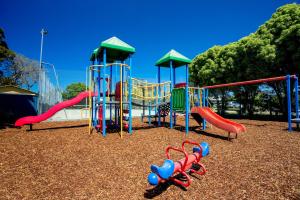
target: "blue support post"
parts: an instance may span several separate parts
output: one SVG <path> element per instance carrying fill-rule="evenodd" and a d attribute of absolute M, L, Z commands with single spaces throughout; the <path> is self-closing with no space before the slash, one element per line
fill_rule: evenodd
<path fill-rule="evenodd" d="M 172 118 L 173 118 L 172 101 L 172 97 L 173 83 L 173 72 L 172 59 L 170 62 L 170 78 L 171 82 L 170 89 L 171 94 L 170 99 L 170 128 L 173 128 L 173 122 Z"/>
<path fill-rule="evenodd" d="M 105 78 L 106 70 L 106 48 L 104 48 L 103 51 L 103 85 L 102 90 L 103 94 L 102 96 L 103 100 L 102 113 L 102 132 L 103 136 L 106 136 L 106 82 Z"/>
<path fill-rule="evenodd" d="M 173 73 L 173 87 L 175 87 L 176 81 L 176 69 L 174 66 Z M 175 110 L 173 116 L 174 114 L 174 126 L 176 126 L 176 113 Z"/>
<path fill-rule="evenodd" d="M 117 106 L 117 104 L 114 104 L 115 110 L 115 125 L 116 125 L 120 124 L 118 122 L 118 111 L 119 113 Z M 118 64 L 115 68 L 115 84 L 117 84 L 117 80 L 118 68 Z M 115 89 L 115 93 L 116 95 L 116 91 Z"/>
<path fill-rule="evenodd" d="M 197 91 L 197 96 L 199 103 L 199 105 L 197 106 L 201 107 L 203 105 L 200 105 L 200 88 L 198 88 Z"/>
<path fill-rule="evenodd" d="M 160 82 L 161 84 L 160 73 L 160 66 L 158 66 L 158 85 L 159 83 L 158 92 L 158 96 L 159 100 L 158 103 L 160 103 L 161 91 Z M 159 108 L 158 106 L 158 126 L 161 126 L 161 114 L 160 116 L 161 112 Z"/>
<path fill-rule="evenodd" d="M 132 134 L 132 78 L 131 80 L 132 76 L 131 78 L 132 74 L 132 59 L 130 54 L 129 61 L 129 68 L 130 66 L 129 71 L 129 134 Z"/>
<path fill-rule="evenodd" d="M 188 87 L 189 75 L 188 66 L 186 63 L 186 80 L 185 93 L 186 109 L 185 107 L 186 112 L 185 121 L 186 131 L 186 135 L 188 134 L 189 130 L 189 96 Z"/>
<path fill-rule="evenodd" d="M 115 103 L 116 109 L 116 123 L 118 127 L 120 124 L 119 116 L 119 112 L 120 108 L 116 106 L 116 105 Z"/>
<path fill-rule="evenodd" d="M 295 87 L 295 106 L 296 118 L 299 119 L 299 101 L 298 94 L 299 96 L 298 85 L 299 87 L 298 82 L 298 77 L 296 77 L 295 80 L 295 85 L 294 83 Z M 299 123 L 297 123 L 297 129 L 299 129 Z"/>
<path fill-rule="evenodd" d="M 123 88 L 122 87 L 123 93 L 123 103 L 125 99 L 124 96 L 125 98 L 125 91 L 126 93 L 124 84 L 126 83 L 125 76 L 125 66 L 122 66 L 122 76 L 123 84 L 122 82 Z M 125 61 L 121 62 L 124 64 L 125 64 Z M 124 110 L 124 106 L 123 104 L 123 108 Z"/>
<path fill-rule="evenodd" d="M 157 99 L 158 93 L 157 87 L 154 87 L 153 90 L 154 90 L 153 93 L 154 93 L 156 97 L 155 102 L 156 106 L 155 107 L 155 114 L 157 114 L 158 106 L 157 108 L 158 102 L 158 97 Z"/>
<path fill-rule="evenodd" d="M 110 85 L 109 86 L 110 94 L 112 93 L 112 87 L 113 83 L 112 78 L 112 67 L 113 67 L 111 64 L 110 69 L 110 76 L 109 81 Z M 110 119 L 109 123 L 111 126 L 112 122 L 112 104 L 110 103 L 109 105 L 110 113 Z M 111 103 L 112 100 L 112 96 L 111 97 L 111 94 L 109 98 Z"/>
<path fill-rule="evenodd" d="M 117 114 L 118 110 L 117 112 L 117 108 L 116 104 L 114 104 L 115 116 L 115 120 L 114 118 L 115 122 L 114 124 L 116 125 L 114 126 L 118 125 L 118 121 Z"/>
<path fill-rule="evenodd" d="M 100 111 L 101 101 L 100 103 L 101 95 L 101 75 L 102 77 L 101 71 L 101 67 L 97 67 L 98 71 L 96 80 L 98 93 L 97 96 L 96 104 L 98 104 L 98 107 L 99 108 L 95 107 L 96 108 L 95 113 L 95 125 L 97 125 L 101 123 L 98 118 L 99 114 L 97 116 L 97 109 L 99 113 L 100 112 L 99 109 Z M 98 65 L 101 65 L 101 62 L 99 58 Z"/>
<path fill-rule="evenodd" d="M 286 77 L 287 93 L 287 103 L 288 109 L 287 107 L 288 115 L 288 130 L 289 132 L 292 131 L 291 115 L 292 114 L 291 111 L 291 99 L 290 84 L 290 75 L 287 75 Z"/>
<path fill-rule="evenodd" d="M 151 123 L 151 105 L 149 100 L 148 105 L 148 124 L 150 127 Z"/>
<path fill-rule="evenodd" d="M 206 102 L 204 101 L 206 100 L 205 97 L 205 90 L 207 89 L 202 89 L 202 104 L 204 108 L 206 106 Z M 206 128 L 206 121 L 203 117 L 202 124 L 202 130 L 205 130 Z"/>
<path fill-rule="evenodd" d="M 209 106 L 208 103 L 208 89 L 206 89 L 206 91 L 205 95 L 206 101 L 205 100 L 206 104 L 205 106 L 208 107 Z"/>
<path fill-rule="evenodd" d="M 92 126 L 94 126 L 94 107 L 93 103 L 94 105 L 93 97 L 89 97 L 92 99 L 91 108 L 91 112 Z M 93 60 L 92 65 L 92 69 L 89 70 L 93 70 L 91 72 L 91 79 L 90 79 L 92 83 L 89 84 L 91 84 L 93 88 L 89 88 L 93 90 L 94 93 L 94 88 L 93 84 L 94 78 L 94 73 L 93 66 L 95 62 Z"/>

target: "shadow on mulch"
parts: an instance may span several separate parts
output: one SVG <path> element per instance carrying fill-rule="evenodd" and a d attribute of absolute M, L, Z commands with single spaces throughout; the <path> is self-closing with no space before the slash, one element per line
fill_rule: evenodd
<path fill-rule="evenodd" d="M 162 183 L 155 187 L 151 189 L 147 189 L 145 193 L 144 192 L 144 197 L 148 199 L 151 199 L 162 194 L 165 191 L 171 186 L 173 185 L 179 188 L 184 191 L 187 191 L 187 189 L 180 185 L 173 183 L 175 182 L 169 181 L 165 181 L 167 182 Z"/>
<path fill-rule="evenodd" d="M 41 128 L 37 128 L 37 129 L 33 127 L 33 128 L 32 130 L 28 129 L 25 131 L 30 132 L 37 131 L 46 130 L 50 130 L 63 129 L 76 128 L 85 127 L 89 125 L 87 124 L 82 124 L 82 125 L 66 126 L 57 127 Z"/>
<path fill-rule="evenodd" d="M 218 135 L 206 132 L 202 130 L 193 130 L 194 132 L 200 135 L 203 135 L 214 138 L 228 141 L 231 141 L 232 139 L 236 139 L 231 137 L 229 140 L 228 140 L 228 136 L 226 136 Z M 234 136 L 235 138 L 235 135 Z"/>
<path fill-rule="evenodd" d="M 196 130 L 202 126 L 197 125 L 195 126 L 189 126 L 189 130 L 194 132 L 200 135 L 201 135 L 201 134 L 206 136 L 215 138 L 224 140 L 228 141 L 228 136 L 226 136 L 218 135 L 206 132 L 202 130 Z M 176 125 L 175 127 L 174 125 L 174 129 L 181 132 L 185 133 L 185 126 L 177 124 Z M 170 127 L 170 123 L 169 122 L 165 122 L 165 127 Z M 153 122 L 151 123 L 157 126 L 157 122 Z M 235 135 L 233 139 L 232 136 L 229 141 L 232 141 L 230 140 L 235 139 Z"/>
<path fill-rule="evenodd" d="M 266 121 L 271 121 L 284 122 L 286 121 L 286 117 L 282 116 L 283 115 L 278 116 L 262 115 L 258 115 L 256 114 L 250 117 L 248 116 L 243 116 L 236 114 L 229 114 L 227 113 L 223 115 L 220 115 L 225 118 L 234 119 L 244 119 L 249 120 Z M 219 114 L 218 112 L 217 114 Z"/>
<path fill-rule="evenodd" d="M 162 194 L 165 191 L 171 186 L 175 186 L 179 188 L 183 191 L 187 191 L 187 189 L 181 185 L 177 184 L 174 182 L 170 180 L 166 180 L 168 181 L 161 183 L 153 188 L 150 189 L 146 189 L 146 192 L 144 193 L 144 197 L 150 199 L 151 199 Z M 182 181 L 186 181 L 181 174 L 176 174 L 178 175 L 174 176 L 175 178 L 180 180 Z"/>
<path fill-rule="evenodd" d="M 0 129 L 12 128 L 15 126 L 13 125 L 15 124 L 11 123 L 0 121 Z"/>

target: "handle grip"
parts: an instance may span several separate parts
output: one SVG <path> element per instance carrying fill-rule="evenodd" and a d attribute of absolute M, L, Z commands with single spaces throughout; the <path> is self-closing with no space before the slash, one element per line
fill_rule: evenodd
<path fill-rule="evenodd" d="M 166 149 L 166 155 L 169 160 L 170 158 L 169 151 L 172 150 L 179 152 L 182 152 L 185 156 L 185 160 L 183 166 L 181 167 L 181 171 L 184 171 L 185 168 L 188 160 L 188 156 L 187 152 L 182 149 L 173 147 L 172 146 L 168 146 Z"/>
<path fill-rule="evenodd" d="M 203 152 L 202 146 L 198 143 L 193 141 L 185 140 L 182 144 L 182 150 L 185 151 L 185 144 L 189 144 L 198 146 L 200 149 L 199 155 L 203 155 L 202 154 L 202 150 Z M 202 157 L 200 156 L 197 158 L 196 159 L 198 163 L 200 161 L 200 157 Z"/>

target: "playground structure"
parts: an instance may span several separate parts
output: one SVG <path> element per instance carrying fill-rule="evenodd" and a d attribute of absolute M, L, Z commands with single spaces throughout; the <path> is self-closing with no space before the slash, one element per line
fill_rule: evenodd
<path fill-rule="evenodd" d="M 152 172 L 148 176 L 148 181 L 150 185 L 156 186 L 160 183 L 170 180 L 184 187 L 188 187 L 192 181 L 190 177 L 189 177 L 187 173 L 195 173 L 203 176 L 206 172 L 204 165 L 200 163 L 200 159 L 208 155 L 209 153 L 209 146 L 205 141 L 200 144 L 192 141 L 185 140 L 182 144 L 181 148 L 171 147 L 173 146 L 169 146 L 165 149 L 167 160 L 165 160 L 162 166 L 153 165 L 152 164 L 150 168 Z M 171 150 L 176 151 L 184 154 L 184 158 L 180 159 L 180 160 L 175 162 L 171 160 L 169 152 Z M 185 144 L 197 145 L 193 147 L 193 154 L 188 154 L 185 149 Z M 181 180 L 175 176 L 181 174 L 186 180 L 186 182 Z M 198 165 L 200 172 L 194 169 L 195 165 Z"/>
<path fill-rule="evenodd" d="M 135 52 L 135 48 L 115 37 L 113 37 L 101 42 L 100 47 L 94 50 L 90 58 L 91 64 L 88 69 L 89 71 L 89 89 L 84 95 L 80 94 L 72 100 L 66 101 L 54 106 L 44 113 L 38 116 L 31 116 L 19 119 L 15 124 L 16 126 L 29 125 L 32 129 L 32 124 L 41 122 L 52 116 L 58 111 L 79 102 L 83 99 L 89 97 L 89 133 L 96 130 L 106 136 L 108 130 L 119 130 L 120 136 L 123 137 L 123 129 L 132 135 L 132 107 L 134 106 L 143 108 L 143 113 L 141 117 L 142 121 L 145 116 L 148 120 L 149 126 L 153 117 L 157 122 L 158 126 L 161 126 L 161 119 L 164 123 L 166 118 L 169 114 L 169 128 L 176 126 L 176 118 L 177 114 L 184 114 L 185 118 L 185 133 L 188 134 L 189 130 L 189 120 L 190 114 L 201 126 L 204 131 L 206 128 L 206 122 L 228 132 L 228 139 L 231 132 L 236 134 L 247 131 L 244 126 L 223 118 L 212 111 L 209 107 L 208 95 L 209 89 L 233 86 L 256 84 L 274 81 L 281 81 L 286 80 L 287 86 L 288 118 L 288 130 L 292 131 L 292 122 L 295 122 L 299 128 L 299 107 L 298 103 L 295 104 L 296 118 L 292 120 L 291 99 L 291 81 L 294 81 L 295 94 L 298 94 L 298 78 L 294 75 L 277 77 L 233 83 L 210 86 L 198 87 L 190 87 L 188 65 L 192 60 L 174 50 L 170 51 L 161 58 L 155 64 L 157 67 L 157 83 L 151 83 L 132 77 L 132 56 Z M 176 83 L 176 69 L 182 66 L 185 66 L 185 83 Z M 161 82 L 161 68 L 169 68 L 170 72 L 170 80 L 166 82 Z M 295 95 L 295 102 L 299 102 L 298 95 Z M 144 113 L 146 108 L 148 109 L 148 114 Z"/>
<path fill-rule="evenodd" d="M 115 37 L 109 39 L 102 42 L 99 48 L 95 49 L 91 57 L 91 65 L 89 68 L 89 88 L 90 94 L 94 93 L 96 96 L 89 95 L 89 102 L 90 117 L 89 122 L 89 133 L 94 129 L 106 136 L 107 129 L 120 129 L 120 135 L 122 138 L 124 127 L 130 135 L 132 132 L 132 105 L 146 107 L 142 104 L 147 101 L 149 108 L 154 107 L 159 107 L 159 103 L 166 102 L 170 95 L 170 90 L 169 83 L 149 83 L 132 77 L 131 70 L 132 54 L 136 51 L 133 47 Z M 106 107 L 109 106 L 109 116 L 106 118 Z M 113 77 L 113 67 L 117 67 L 116 72 Z M 160 90 L 164 90 L 164 94 L 160 95 Z M 113 93 L 113 85 L 115 85 L 115 89 Z M 109 119 L 108 124 L 105 119 Z M 118 72 L 119 70 L 119 77 L 117 77 Z M 148 116 L 152 116 L 150 112 Z"/>

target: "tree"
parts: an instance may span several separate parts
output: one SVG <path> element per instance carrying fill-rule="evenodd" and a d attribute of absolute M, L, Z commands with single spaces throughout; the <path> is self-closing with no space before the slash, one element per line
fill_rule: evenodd
<path fill-rule="evenodd" d="M 28 58 L 22 55 L 16 53 L 8 49 L 8 46 L 5 40 L 5 36 L 4 32 L 0 27 L 0 85 L 12 85 L 22 87 L 24 87 L 29 90 L 37 83 L 39 76 L 39 65 L 37 61 Z"/>
<path fill-rule="evenodd" d="M 18 54 L 17 53 L 14 59 L 14 63 L 13 65 L 15 70 L 17 70 L 20 75 L 18 80 L 18 84 L 24 87 L 29 90 L 37 83 L 39 79 L 39 75 L 40 69 L 38 61 L 30 59 L 22 55 Z"/>
<path fill-rule="evenodd" d="M 270 68 L 271 72 L 270 73 L 279 75 L 286 74 L 290 74 L 299 73 L 300 53 L 300 5 L 295 3 L 285 5 L 277 9 L 275 13 L 272 15 L 271 19 L 261 26 L 256 33 L 257 36 L 268 40 L 270 44 L 276 46 L 276 56 L 274 65 Z"/>
<path fill-rule="evenodd" d="M 16 78 L 17 74 L 13 73 L 16 71 L 11 71 L 11 67 L 13 64 L 13 60 L 15 56 L 15 53 L 9 49 L 5 39 L 5 35 L 3 30 L 4 29 L 0 28 L 0 85 L 17 85 Z"/>
<path fill-rule="evenodd" d="M 73 98 L 79 94 L 81 92 L 85 91 L 86 87 L 87 86 L 83 83 L 77 82 L 79 83 L 73 83 L 67 86 L 65 90 L 62 95 L 63 95 L 63 99 L 66 100 Z"/>
<path fill-rule="evenodd" d="M 300 61 L 300 4 L 288 4 L 279 8 L 266 23 L 262 25 L 256 33 L 258 37 L 265 38 L 269 41 L 269 44 L 275 47 L 275 54 L 276 54 L 273 65 L 268 66 L 270 67 L 265 72 L 265 74 L 270 74 L 270 76 L 277 76 L 289 74 L 299 74 L 300 69 L 298 65 L 299 65 Z M 278 108 L 286 115 L 287 102 L 286 95 L 287 93 L 285 85 L 281 82 L 276 82 L 268 84 L 275 90 L 280 107 Z"/>

